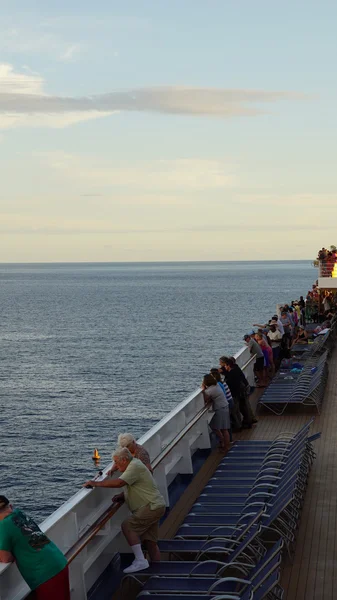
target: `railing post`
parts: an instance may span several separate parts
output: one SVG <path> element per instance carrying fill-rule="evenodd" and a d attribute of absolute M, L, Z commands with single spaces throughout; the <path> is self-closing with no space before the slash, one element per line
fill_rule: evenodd
<path fill-rule="evenodd" d="M 199 432 L 200 432 L 200 436 L 198 440 L 198 448 L 201 449 L 209 449 L 211 446 L 210 433 L 208 424 L 207 413 L 206 414 L 197 424 L 196 427 L 197 427 Z"/>
<path fill-rule="evenodd" d="M 154 475 L 155 480 L 158 486 L 160 492 L 164 498 L 167 508 L 170 505 L 169 500 L 167 481 L 164 462 L 163 462 L 157 466 L 155 470 Z"/>
<path fill-rule="evenodd" d="M 86 600 L 87 596 L 85 580 L 84 571 L 84 562 L 87 555 L 87 549 L 85 548 L 74 560 L 71 564 L 69 569 L 70 579 L 71 600 Z"/>

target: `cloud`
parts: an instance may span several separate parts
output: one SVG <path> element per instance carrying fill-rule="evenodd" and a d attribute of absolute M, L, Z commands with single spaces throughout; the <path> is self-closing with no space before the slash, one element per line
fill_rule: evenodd
<path fill-rule="evenodd" d="M 46 24 L 34 24 L 30 27 L 13 26 L 9 21 L 0 31 L 0 51 L 4 53 L 8 52 L 12 54 L 22 54 L 26 55 L 31 54 L 43 55 L 62 61 L 71 61 L 78 55 L 82 48 L 78 43 L 63 38 L 62 33 L 56 32 Z"/>
<path fill-rule="evenodd" d="M 96 195 L 103 187 L 105 192 L 108 188 L 135 190 L 138 196 L 139 190 L 155 192 L 182 190 L 186 192 L 207 189 L 217 189 L 231 187 L 235 185 L 234 167 L 228 161 L 222 160 L 199 159 L 139 160 L 134 164 L 98 159 L 94 156 L 90 157 L 59 152 L 50 152 L 36 155 L 39 160 L 56 173 L 75 182 L 80 182 L 81 186 L 91 187 Z"/>
<path fill-rule="evenodd" d="M 39 110 L 38 105 L 53 97 L 46 95 L 44 91 L 44 80 L 39 74 L 31 72 L 25 67 L 26 73 L 17 73 L 11 65 L 7 64 L 0 64 L 0 129 L 8 129 L 21 126 L 32 127 L 53 127 L 57 128 L 64 127 L 82 121 L 106 116 L 112 112 L 99 111 L 92 109 L 85 111 L 67 110 L 67 105 L 55 107 L 48 110 Z"/>
<path fill-rule="evenodd" d="M 252 204 L 256 207 L 264 207 L 269 208 L 277 206 L 281 208 L 283 207 L 292 208 L 296 207 L 305 209 L 306 213 L 309 209 L 317 210 L 318 205 L 321 208 L 337 208 L 337 195 L 332 193 L 314 193 L 310 192 L 304 193 L 284 193 L 276 194 L 272 192 L 269 194 L 257 194 L 253 192 L 245 194 L 238 194 L 237 201 L 239 204 L 252 206 Z"/>
<path fill-rule="evenodd" d="M 67 47 L 64 52 L 60 55 L 60 59 L 63 61 L 68 62 L 72 62 L 80 52 L 80 48 L 79 44 L 72 44 Z"/>
<path fill-rule="evenodd" d="M 90 96 L 72 97 L 49 95 L 44 92 L 42 78 L 34 75 L 16 73 L 11 65 L 1 64 L 0 70 L 0 128 L 22 125 L 47 125 L 59 127 L 83 120 L 105 116 L 121 111 L 138 112 L 146 112 L 198 116 L 210 116 L 226 118 L 242 116 L 255 116 L 265 112 L 263 105 L 281 100 L 298 99 L 304 95 L 284 91 L 240 90 L 178 86 L 149 87 Z M 75 49 L 68 49 L 69 57 Z"/>
<path fill-rule="evenodd" d="M 199 238 L 202 242 L 202 235 L 227 233 L 226 234 L 237 232 L 247 232 L 254 235 L 258 232 L 267 233 L 271 230 L 269 224 L 258 224 L 253 226 L 249 223 L 213 225 L 215 223 L 192 226 L 194 225 L 180 225 L 161 227 L 163 226 L 144 227 L 140 226 L 120 227 L 109 226 L 105 221 L 83 220 L 66 220 L 62 219 L 62 222 L 55 223 L 47 219 L 42 223 L 36 223 L 36 217 L 22 219 L 5 219 L 6 215 L 2 215 L 0 233 L 4 235 L 14 235 L 18 234 L 33 235 L 138 235 L 191 234 L 199 234 Z M 292 224 L 276 224 L 272 231 L 283 233 L 294 232 L 306 232 L 310 229 L 310 225 Z M 316 226 L 317 231 L 334 231 L 336 226 L 327 224 L 320 224 Z"/>

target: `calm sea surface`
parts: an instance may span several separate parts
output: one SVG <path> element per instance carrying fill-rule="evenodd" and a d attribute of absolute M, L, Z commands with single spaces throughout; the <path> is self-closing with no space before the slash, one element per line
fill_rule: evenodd
<path fill-rule="evenodd" d="M 199 384 L 204 373 L 218 364 L 219 355 L 235 353 L 243 344 L 242 337 L 257 322 L 263 322 L 275 313 L 275 303 L 290 301 L 307 292 L 316 277 L 316 271 L 308 261 L 288 262 L 259 262 L 102 264 L 0 265 L 0 463 L 0 491 L 40 520 L 47 516 L 80 487 L 95 472 L 91 457 L 94 446 L 99 448 L 103 465 L 108 463 L 119 432 L 127 430 L 138 436 L 146 431 Z"/>

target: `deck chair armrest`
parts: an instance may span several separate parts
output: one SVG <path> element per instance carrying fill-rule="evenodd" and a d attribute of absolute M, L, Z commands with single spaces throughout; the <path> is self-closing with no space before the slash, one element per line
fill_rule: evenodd
<path fill-rule="evenodd" d="M 212 584 L 208 590 L 207 594 L 211 594 L 217 588 L 219 584 L 235 582 L 233 583 L 241 583 L 245 585 L 251 585 L 252 582 L 249 580 L 239 578 L 231 577 L 221 578 Z"/>
<path fill-rule="evenodd" d="M 197 572 L 198 567 L 203 566 L 206 564 L 211 564 L 218 565 L 222 567 L 224 567 L 228 564 L 227 563 L 215 560 L 208 560 L 197 563 L 194 567 L 193 567 L 189 574 L 189 576 L 191 576 L 193 575 L 196 570 Z"/>
<path fill-rule="evenodd" d="M 237 540 L 221 536 L 219 537 L 212 538 L 212 542 L 227 542 L 234 545 L 238 545 L 240 542 Z M 205 544 L 206 546 L 209 542 L 209 540 L 207 540 L 200 549 L 200 550 L 204 550 Z M 229 546 L 228 549 L 230 549 Z"/>
<path fill-rule="evenodd" d="M 234 526 L 229 526 L 225 525 L 223 526 L 215 527 L 210 533 L 207 537 L 207 540 L 211 539 L 217 531 L 224 529 L 232 529 L 233 532 L 235 532 L 237 528 L 233 525 Z M 240 532 L 240 530 L 237 531 Z"/>
<path fill-rule="evenodd" d="M 267 483 L 260 483 L 258 484 L 254 484 L 253 488 L 251 489 L 256 489 L 262 487 L 266 487 L 267 484 L 269 488 L 274 488 L 278 489 L 279 487 L 278 485 L 270 483 L 266 484 Z M 252 495 L 248 496 L 251 497 L 251 496 Z"/>
<path fill-rule="evenodd" d="M 225 565 L 217 571 L 217 576 L 222 576 L 223 572 L 225 572 L 228 567 L 232 569 L 232 568 L 242 572 L 244 576 L 248 576 L 249 572 L 252 568 L 254 566 L 254 562 L 248 563 L 244 563 L 236 561 L 234 561 Z"/>

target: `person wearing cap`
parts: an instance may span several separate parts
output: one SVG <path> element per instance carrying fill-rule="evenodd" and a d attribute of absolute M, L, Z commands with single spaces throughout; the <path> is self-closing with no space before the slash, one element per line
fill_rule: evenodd
<path fill-rule="evenodd" d="M 285 332 L 284 331 L 284 327 L 282 322 L 278 315 L 274 314 L 271 321 L 272 323 L 276 322 L 278 328 L 282 335 L 283 336 Z"/>
<path fill-rule="evenodd" d="M 254 371 L 258 380 L 258 383 L 257 387 L 265 387 L 266 385 L 264 381 L 264 357 L 263 352 L 258 343 L 248 334 L 246 334 L 243 339 L 246 343 L 252 356 L 256 356 L 256 360 L 254 366 Z"/>
<path fill-rule="evenodd" d="M 5 563 L 15 562 L 22 576 L 34 593 L 34 600 L 70 600 L 69 578 L 67 562 L 66 558 L 56 545 L 43 533 L 33 519 L 29 517 L 19 509 L 14 509 L 5 496 L 0 495 L 0 562 Z"/>

